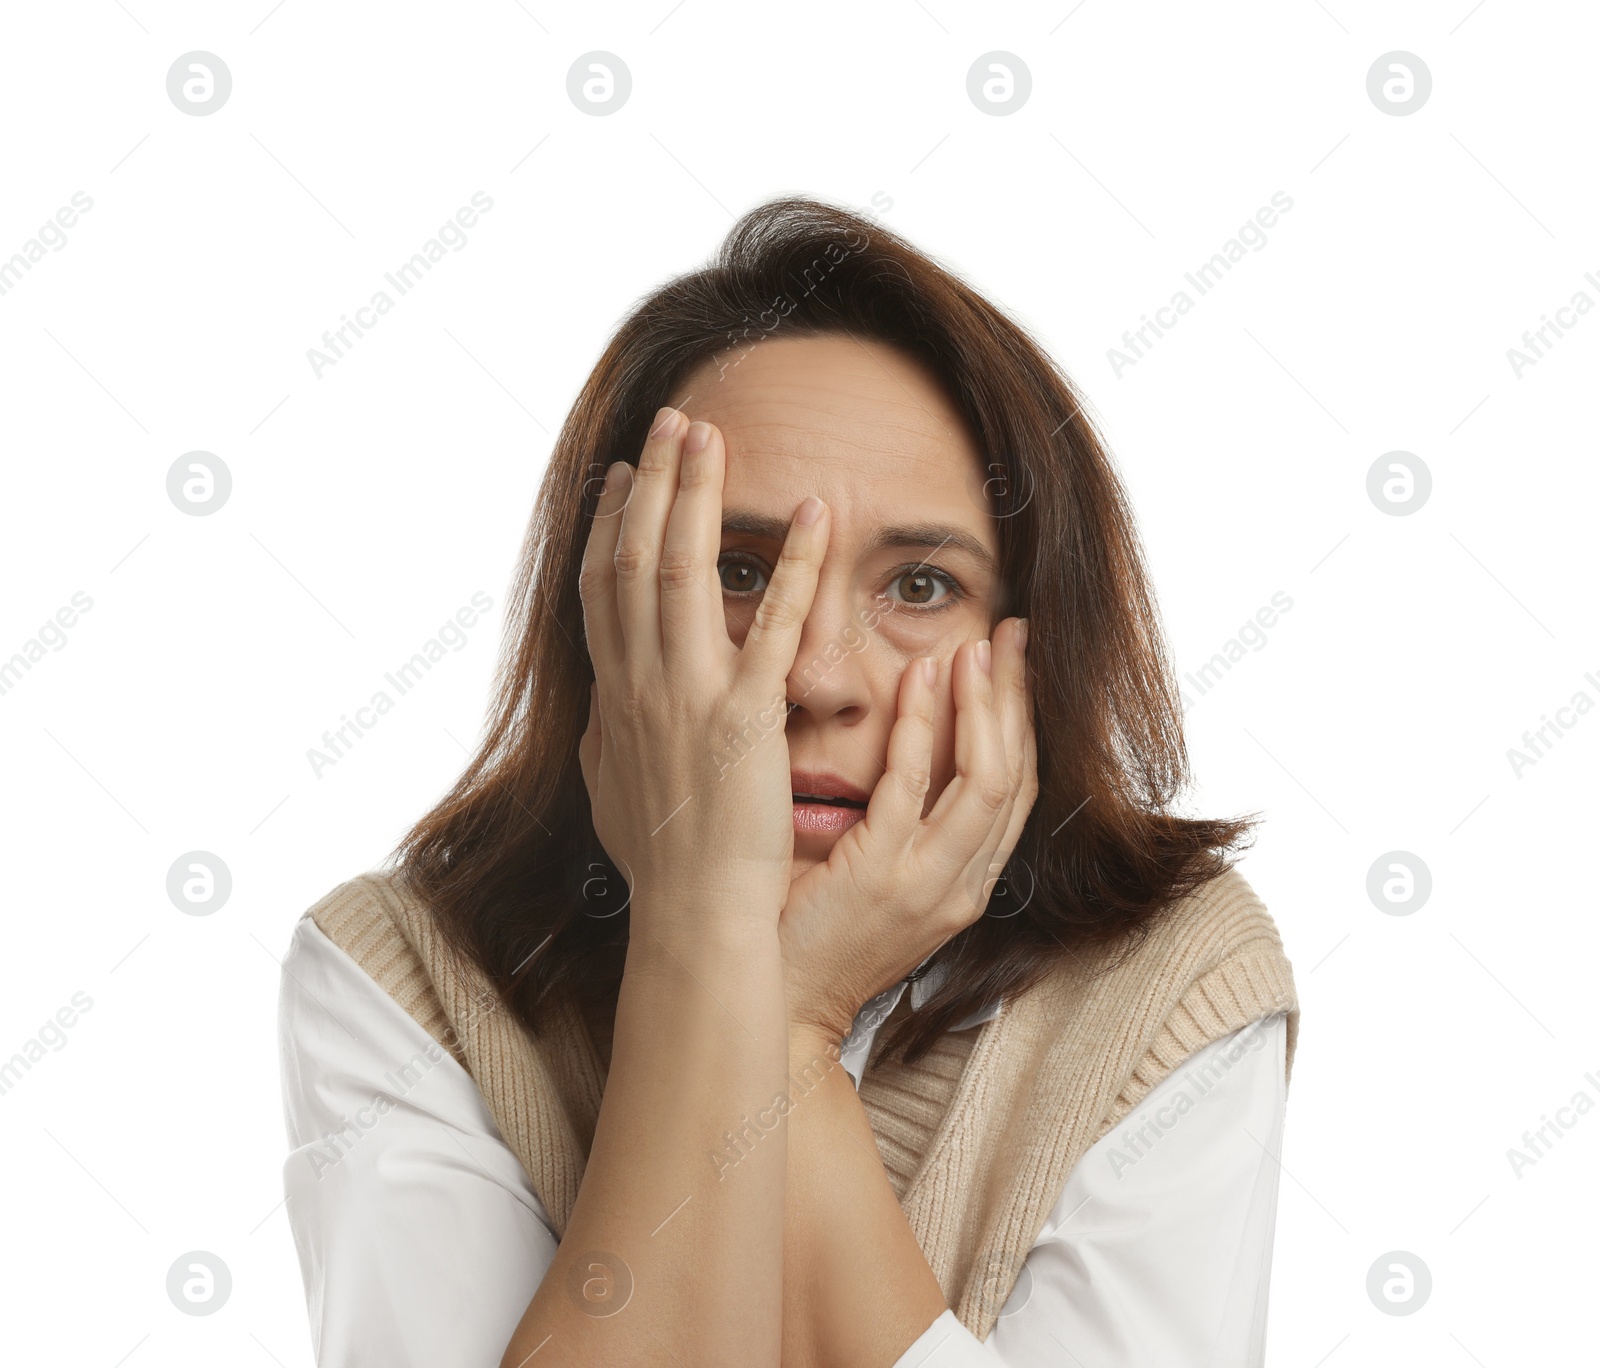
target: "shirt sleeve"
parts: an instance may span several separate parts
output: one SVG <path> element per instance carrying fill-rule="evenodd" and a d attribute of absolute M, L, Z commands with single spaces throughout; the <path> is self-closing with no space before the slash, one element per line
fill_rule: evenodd
<path fill-rule="evenodd" d="M 1027 1256 L 1020 1277 L 988 1338 L 980 1342 L 947 1308 L 896 1362 L 893 1368 L 1046 1368 L 1076 1362 L 1096 1368 L 1192 1368 L 1200 1363 L 1259 1368 L 1264 1361 L 1267 1302 L 1285 1100 L 1285 1016 L 1278 1012 L 1210 1044 L 1172 1072 L 1123 1123 L 1089 1148 L 1070 1174 L 1056 1205 Z"/>
<path fill-rule="evenodd" d="M 506 1346 L 558 1248 L 545 1211 L 467 1071 L 308 917 L 300 919 L 283 965 L 279 1002 L 280 1067 L 289 1153 L 283 1171 L 288 1215 L 304 1282 L 315 1362 L 325 1368 L 498 1368 Z"/>

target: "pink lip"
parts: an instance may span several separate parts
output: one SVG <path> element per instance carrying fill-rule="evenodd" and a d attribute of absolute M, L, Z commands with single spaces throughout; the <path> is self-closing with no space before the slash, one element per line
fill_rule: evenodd
<path fill-rule="evenodd" d="M 807 802 L 796 802 L 793 806 L 793 827 L 796 835 L 815 834 L 837 834 L 849 829 L 866 815 L 863 809 L 841 807 L 823 803 Z"/>
<path fill-rule="evenodd" d="M 866 805 L 871 795 L 841 777 L 826 771 L 791 770 L 791 794 L 804 794 L 817 797 L 847 799 Z"/>
<path fill-rule="evenodd" d="M 841 798 L 864 804 L 859 809 L 828 803 L 796 800 L 793 805 L 793 822 L 796 835 L 837 835 L 848 829 L 864 817 L 869 795 L 842 777 L 825 771 L 793 770 L 791 774 L 791 794 L 801 794 L 816 798 Z"/>

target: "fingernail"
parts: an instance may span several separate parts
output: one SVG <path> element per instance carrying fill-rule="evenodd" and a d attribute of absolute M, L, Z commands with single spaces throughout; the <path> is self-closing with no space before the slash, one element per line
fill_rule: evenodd
<path fill-rule="evenodd" d="M 991 644 L 987 639 L 978 643 L 976 650 L 979 665 L 987 676 L 992 674 L 991 653 Z"/>
<path fill-rule="evenodd" d="M 800 507 L 795 516 L 796 523 L 803 526 L 809 526 L 815 524 L 821 516 L 823 503 L 816 495 L 809 495 Z"/>
<path fill-rule="evenodd" d="M 1019 620 L 1018 629 L 1018 640 L 1019 648 L 1025 651 L 1028 643 L 1029 633 L 1029 627 L 1028 620 L 1024 618 Z"/>
<path fill-rule="evenodd" d="M 931 688 L 936 685 L 938 672 L 938 661 L 934 658 L 928 657 L 921 660 L 922 675 L 926 684 Z"/>
<path fill-rule="evenodd" d="M 665 406 L 658 411 L 649 433 L 650 438 L 659 438 L 665 436 L 676 422 L 678 415 L 678 410 L 670 406 Z"/>
<path fill-rule="evenodd" d="M 689 426 L 686 437 L 684 449 L 686 453 L 697 453 L 708 444 L 711 428 L 708 423 L 701 421 L 695 421 Z"/>
<path fill-rule="evenodd" d="M 603 488 L 603 492 L 612 492 L 620 488 L 624 482 L 627 463 L 622 461 L 614 462 L 608 469 L 605 478 Z"/>

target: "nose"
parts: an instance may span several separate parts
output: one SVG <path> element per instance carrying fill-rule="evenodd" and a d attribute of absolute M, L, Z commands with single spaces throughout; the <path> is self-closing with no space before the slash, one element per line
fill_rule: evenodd
<path fill-rule="evenodd" d="M 871 635 L 851 600 L 846 584 L 830 582 L 826 572 L 819 584 L 801 634 L 795 660 L 786 682 L 788 702 L 817 721 L 837 717 L 852 721 L 869 709 L 870 691 L 863 657 Z"/>

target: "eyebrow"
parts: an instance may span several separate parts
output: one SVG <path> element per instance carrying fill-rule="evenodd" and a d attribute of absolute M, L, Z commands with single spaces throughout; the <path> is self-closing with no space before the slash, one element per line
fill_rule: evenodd
<path fill-rule="evenodd" d="M 990 574 L 996 574 L 995 559 L 984 545 L 968 531 L 954 525 L 938 523 L 890 524 L 877 530 L 868 541 L 866 549 L 870 551 L 893 547 L 940 549 L 947 546 L 965 553 L 974 559 Z M 780 544 L 787 540 L 789 520 L 742 510 L 725 512 L 722 522 L 722 533 L 742 534 Z"/>

